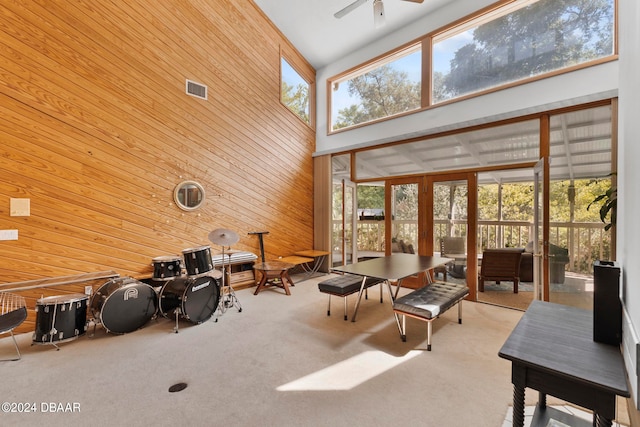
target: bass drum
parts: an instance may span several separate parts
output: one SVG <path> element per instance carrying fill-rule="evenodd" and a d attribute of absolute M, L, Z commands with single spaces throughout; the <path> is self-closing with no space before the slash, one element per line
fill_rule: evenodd
<path fill-rule="evenodd" d="M 75 339 L 82 335 L 86 332 L 87 318 L 87 304 L 88 296 L 84 294 L 71 294 L 69 295 L 53 296 L 38 299 L 36 303 L 36 325 L 32 340 L 34 344 L 50 344 L 56 342 L 63 342 Z"/>
<path fill-rule="evenodd" d="M 156 314 L 158 302 L 157 293 L 151 286 L 132 278 L 118 278 L 110 280 L 102 285 L 91 298 L 90 309 L 95 320 L 103 325 L 107 332 L 122 334 L 134 331 L 142 327 Z"/>
<path fill-rule="evenodd" d="M 196 278 L 185 277 L 177 278 L 166 283 L 161 290 L 159 300 L 159 308 L 160 312 L 163 316 L 168 318 L 175 313 L 192 323 L 199 324 L 209 319 L 213 314 L 218 306 L 220 295 L 220 279 L 212 276 L 201 276 Z"/>

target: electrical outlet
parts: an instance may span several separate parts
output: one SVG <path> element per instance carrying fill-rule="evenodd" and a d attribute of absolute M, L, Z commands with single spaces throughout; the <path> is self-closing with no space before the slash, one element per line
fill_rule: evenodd
<path fill-rule="evenodd" d="M 91 295 L 92 293 L 92 286 L 85 286 L 85 292 L 83 292 L 87 295 Z"/>

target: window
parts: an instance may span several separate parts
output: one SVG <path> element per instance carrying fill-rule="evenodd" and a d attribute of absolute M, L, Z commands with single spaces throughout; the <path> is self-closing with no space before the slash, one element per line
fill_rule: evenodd
<path fill-rule="evenodd" d="M 281 102 L 286 106 L 303 121 L 307 124 L 311 125 L 311 84 L 307 82 L 282 56 L 281 61 Z"/>
<path fill-rule="evenodd" d="M 591 1 L 577 0 L 529 0 L 510 3 L 487 14 L 478 17 L 460 26 L 453 27 L 433 37 L 433 86 L 432 90 L 433 104 L 461 96 L 588 62 L 614 54 L 614 0 L 595 0 Z"/>
<path fill-rule="evenodd" d="M 616 53 L 615 28 L 616 0 L 514 0 L 509 2 L 502 2 L 489 11 L 462 19 L 462 24 L 452 25 L 437 33 L 426 35 L 422 41 L 399 48 L 388 54 L 328 79 L 328 102 L 330 109 L 329 132 L 335 131 L 392 117 L 440 103 L 530 80 L 612 59 Z M 422 42 L 430 49 L 430 57 L 423 60 Z M 422 69 L 422 62 L 428 63 L 431 72 Z M 430 99 L 421 99 L 423 94 L 428 94 Z"/>
<path fill-rule="evenodd" d="M 422 73 L 421 64 L 421 44 L 416 44 L 371 63 L 364 67 L 360 67 L 354 72 L 343 75 L 330 80 L 331 124 L 331 130 L 336 130 L 392 116 L 421 108 L 421 77 Z"/>

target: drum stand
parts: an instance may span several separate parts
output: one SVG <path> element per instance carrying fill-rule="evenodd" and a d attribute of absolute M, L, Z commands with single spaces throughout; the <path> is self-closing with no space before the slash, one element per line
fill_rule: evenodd
<path fill-rule="evenodd" d="M 230 283 L 226 284 L 227 278 L 225 260 L 225 246 L 231 247 L 231 245 L 236 243 L 239 241 L 239 237 L 237 233 L 231 230 L 223 229 L 216 229 L 209 233 L 208 237 L 211 242 L 220 245 L 222 248 L 222 288 L 218 306 L 219 312 L 215 319 L 216 323 L 220 315 L 225 313 L 227 309 L 234 306 L 241 312 L 242 308 Z M 229 265 L 230 263 L 230 253 L 229 255 Z"/>
<path fill-rule="evenodd" d="M 242 313 L 242 308 L 237 298 L 234 290 L 230 283 L 226 285 L 226 277 L 227 279 L 225 260 L 225 246 L 222 246 L 222 279 L 221 294 L 218 306 L 219 314 L 215 317 L 215 322 L 217 322 L 219 317 L 226 312 L 227 308 L 233 307 L 235 306 L 238 311 Z"/>
<path fill-rule="evenodd" d="M 55 305 L 54 308 L 51 330 L 49 332 L 49 341 L 47 344 L 53 345 L 56 349 L 57 352 L 61 349 L 53 342 L 53 339 L 54 335 L 58 333 L 58 331 L 55 327 L 55 323 L 57 311 L 57 305 Z"/>

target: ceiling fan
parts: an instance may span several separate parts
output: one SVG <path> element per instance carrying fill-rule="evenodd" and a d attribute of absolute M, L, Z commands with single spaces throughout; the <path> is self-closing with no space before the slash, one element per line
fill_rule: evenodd
<path fill-rule="evenodd" d="M 373 0 L 374 22 L 375 26 L 378 27 L 384 25 L 385 19 L 384 8 L 382 0 Z M 356 0 L 344 8 L 334 14 L 334 17 L 339 19 L 351 12 L 370 0 Z M 424 0 L 402 0 L 417 3 L 423 3 Z"/>

